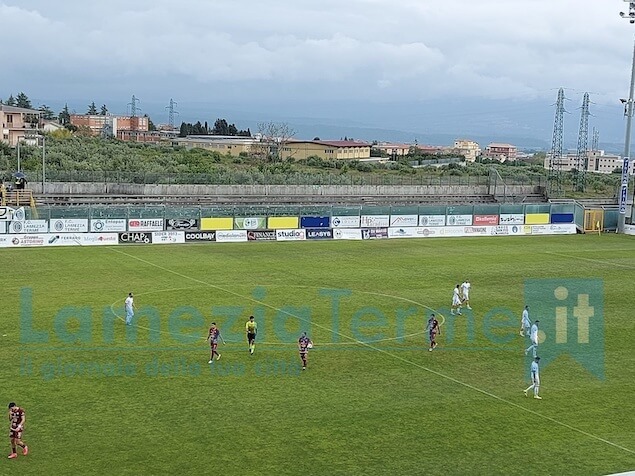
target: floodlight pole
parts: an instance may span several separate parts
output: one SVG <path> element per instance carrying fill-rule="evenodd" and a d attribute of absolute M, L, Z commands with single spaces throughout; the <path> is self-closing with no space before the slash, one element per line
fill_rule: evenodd
<path fill-rule="evenodd" d="M 45 192 L 45 180 L 46 182 L 45 175 L 45 164 L 46 144 L 46 136 L 42 135 L 43 144 L 42 147 L 42 194 L 46 193 Z"/>
<path fill-rule="evenodd" d="M 626 123 L 625 142 L 624 149 L 620 191 L 619 196 L 619 215 L 617 233 L 624 233 L 626 217 L 626 212 L 628 196 L 629 170 L 632 122 L 633 116 L 633 105 L 635 90 L 635 44 L 634 48 L 629 97 L 625 106 Z"/>
<path fill-rule="evenodd" d="M 634 44 L 630 88 L 629 93 L 629 97 L 625 104 L 626 126 L 624 151 L 620 191 L 619 196 L 619 213 L 617 231 L 619 233 L 624 233 L 625 227 L 627 202 L 628 198 L 629 167 L 631 138 L 631 130 L 633 114 L 633 103 L 635 92 L 635 42 Z M 631 24 L 635 23 L 635 1 L 623 0 L 629 4 L 629 13 L 620 12 L 620 17 L 628 19 Z"/>

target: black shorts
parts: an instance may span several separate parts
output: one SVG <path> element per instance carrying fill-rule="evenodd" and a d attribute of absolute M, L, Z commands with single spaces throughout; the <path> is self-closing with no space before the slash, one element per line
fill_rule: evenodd
<path fill-rule="evenodd" d="M 255 333 L 247 333 L 247 337 L 248 343 L 252 341 L 255 341 L 256 335 Z"/>

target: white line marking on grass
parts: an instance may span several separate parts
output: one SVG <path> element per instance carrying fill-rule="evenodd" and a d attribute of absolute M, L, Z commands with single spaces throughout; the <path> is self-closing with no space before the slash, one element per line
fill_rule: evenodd
<path fill-rule="evenodd" d="M 548 251 L 545 251 L 544 253 L 557 256 L 573 259 L 575 259 L 592 262 L 609 266 L 615 266 L 624 268 L 629 269 L 635 269 L 635 266 L 616 262 L 610 262 L 606 260 L 587 258 L 580 256 L 574 256 L 566 254 Z M 635 251 L 634 249 L 630 251 Z M 616 259 L 617 257 L 612 258 Z"/>
<path fill-rule="evenodd" d="M 317 327 L 338 335 L 360 345 L 364 346 L 402 362 L 421 369 L 427 372 L 489 397 L 540 418 L 603 443 L 631 454 L 635 454 L 635 450 L 630 449 L 595 435 L 526 407 L 505 399 L 492 393 L 465 382 L 439 372 L 395 354 L 355 338 L 316 323 L 311 323 Z M 175 275 L 228 293 L 257 303 L 263 305 L 279 312 L 283 312 L 301 321 L 306 322 L 303 318 L 292 314 L 276 307 L 247 296 L 240 295 L 240 294 L 186 275 L 114 248 L 108 248 L 114 251 L 144 263 L 148 265 Z"/>

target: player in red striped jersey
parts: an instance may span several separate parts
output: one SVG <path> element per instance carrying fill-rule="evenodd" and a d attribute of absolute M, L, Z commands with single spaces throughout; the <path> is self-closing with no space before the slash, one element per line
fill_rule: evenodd
<path fill-rule="evenodd" d="M 298 346 L 300 357 L 302 361 L 302 370 L 305 370 L 307 365 L 308 353 L 309 350 L 313 345 L 312 341 L 308 337 L 306 332 L 303 332 L 298 340 Z"/>
<path fill-rule="evenodd" d="M 16 446 L 20 446 L 22 449 L 22 454 L 26 456 L 29 450 L 27 445 L 22 440 L 22 432 L 23 432 L 26 419 L 24 409 L 20 408 L 13 401 L 8 405 L 9 411 L 9 415 L 10 429 L 9 433 L 12 451 L 8 458 L 11 459 L 17 458 Z"/>
<path fill-rule="evenodd" d="M 426 330 L 430 331 L 429 332 L 430 344 L 429 352 L 430 351 L 437 347 L 436 338 L 437 335 L 440 335 L 440 328 L 439 323 L 435 316 L 435 314 L 431 314 L 427 324 Z"/>
<path fill-rule="evenodd" d="M 215 322 L 213 322 L 210 327 L 207 339 L 210 341 L 211 351 L 209 363 L 213 363 L 213 359 L 215 354 L 217 356 L 216 360 L 220 360 L 221 354 L 217 350 L 218 342 L 219 338 L 225 345 L 225 342 Z"/>

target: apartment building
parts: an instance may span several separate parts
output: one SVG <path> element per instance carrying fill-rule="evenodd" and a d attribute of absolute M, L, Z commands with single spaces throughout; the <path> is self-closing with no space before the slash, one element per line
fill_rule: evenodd
<path fill-rule="evenodd" d="M 2 126 L 2 133 L 0 140 L 11 147 L 15 147 L 21 141 L 34 144 L 36 143 L 35 135 L 39 132 L 39 126 L 41 119 L 41 112 L 37 110 L 22 108 L 0 104 L 0 123 Z"/>
<path fill-rule="evenodd" d="M 476 142 L 471 140 L 463 139 L 458 139 L 454 142 L 453 151 L 456 153 L 462 155 L 466 158 L 466 161 L 475 162 L 476 158 L 481 155 L 481 150 L 480 145 Z"/>
<path fill-rule="evenodd" d="M 563 155 L 556 163 L 562 171 L 570 171 L 579 167 L 588 172 L 594 172 L 598 173 L 609 174 L 623 167 L 623 158 L 618 155 L 607 154 L 602 150 L 595 150 L 593 151 L 588 151 L 586 159 L 582 164 L 578 165 L 577 153 L 571 153 Z M 544 168 L 550 170 L 554 164 L 549 154 L 546 155 L 544 163 Z M 635 174 L 635 160 L 629 161 L 629 175 Z"/>
<path fill-rule="evenodd" d="M 483 153 L 483 157 L 491 159 L 495 159 L 503 161 L 512 161 L 516 160 L 518 151 L 517 152 L 517 147 L 510 144 L 500 143 L 490 143 L 485 149 Z"/>

